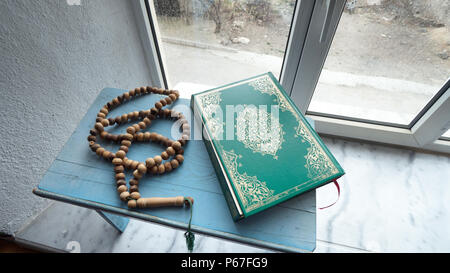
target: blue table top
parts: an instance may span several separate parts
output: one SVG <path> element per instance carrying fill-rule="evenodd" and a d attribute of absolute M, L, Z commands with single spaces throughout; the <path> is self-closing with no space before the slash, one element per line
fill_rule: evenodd
<path fill-rule="evenodd" d="M 139 190 L 143 197 L 153 197 L 192 196 L 195 200 L 191 229 L 195 232 L 280 251 L 309 252 L 315 250 L 316 240 L 316 212 L 315 191 L 308 192 L 260 213 L 238 222 L 233 221 L 203 142 L 199 140 L 190 140 L 185 149 L 185 161 L 178 169 L 160 176 L 145 175 L 140 181 Z M 158 223 L 182 229 L 186 229 L 190 214 L 187 208 L 130 209 L 119 199 L 115 184 L 113 165 L 99 157 L 89 149 L 87 138 L 90 129 L 94 127 L 96 115 L 105 103 L 126 91 L 107 87 L 99 95 L 41 181 L 35 193 L 41 196 L 106 212 Z M 162 98 L 158 95 L 147 95 L 124 104 L 111 112 L 111 117 L 134 111 L 148 109 L 158 100 Z M 162 146 L 150 143 L 133 143 L 127 155 L 131 159 L 143 162 L 146 158 L 161 154 Z M 173 121 L 165 120 L 156 120 L 145 131 L 157 132 L 169 137 Z M 107 127 L 111 133 L 124 132 L 131 123 L 116 127 Z M 111 151 L 117 151 L 120 145 L 98 141 L 102 146 Z M 189 106 L 189 100 L 180 98 L 172 107 Z M 132 177 L 131 172 L 127 172 L 127 181 Z"/>

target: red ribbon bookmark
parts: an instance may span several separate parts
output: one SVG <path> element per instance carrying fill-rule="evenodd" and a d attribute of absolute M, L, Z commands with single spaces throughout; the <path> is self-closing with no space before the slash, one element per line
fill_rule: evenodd
<path fill-rule="evenodd" d="M 322 210 L 323 209 L 329 208 L 330 207 L 337 203 L 339 199 L 340 195 L 340 188 L 338 183 L 337 180 L 333 180 L 335 186 L 336 186 L 338 194 L 337 200 L 333 203 L 332 204 L 325 207 L 320 208 L 318 208 Z"/>

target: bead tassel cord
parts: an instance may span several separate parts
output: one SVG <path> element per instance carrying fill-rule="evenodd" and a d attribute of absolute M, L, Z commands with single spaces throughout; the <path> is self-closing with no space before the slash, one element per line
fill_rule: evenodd
<path fill-rule="evenodd" d="M 91 129 L 88 138 L 90 149 L 105 160 L 111 161 L 114 166 L 116 184 L 119 198 L 127 204 L 129 209 L 169 206 L 181 206 L 192 207 L 194 201 L 192 197 L 162 197 L 142 198 L 139 192 L 139 181 L 145 174 L 160 175 L 177 169 L 184 161 L 184 152 L 183 148 L 187 143 L 190 137 L 190 125 L 183 114 L 163 107 L 171 104 L 179 98 L 179 91 L 167 90 L 147 86 L 134 89 L 124 93 L 104 105 L 97 114 L 95 126 Z M 150 110 L 136 111 L 113 118 L 107 118 L 110 111 L 138 96 L 152 94 L 167 95 L 155 104 Z M 144 162 L 139 162 L 126 157 L 129 149 L 133 142 L 156 142 L 167 148 L 159 155 L 147 158 Z M 152 120 L 164 118 L 178 121 L 182 130 L 181 138 L 175 141 L 154 132 L 140 132 L 152 125 Z M 137 122 L 128 127 L 125 134 L 111 134 L 104 129 L 109 126 L 124 124 L 131 121 Z M 100 146 L 97 142 L 98 137 L 120 144 L 119 150 L 114 153 Z M 128 189 L 124 169 L 133 170 L 133 177 L 129 182 L 130 187 Z M 192 217 L 192 210 L 189 222 L 189 230 Z M 192 250 L 194 240 L 188 249 Z"/>

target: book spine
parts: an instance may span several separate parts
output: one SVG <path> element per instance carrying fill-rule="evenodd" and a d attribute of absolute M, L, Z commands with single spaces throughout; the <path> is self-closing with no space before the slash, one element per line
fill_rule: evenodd
<path fill-rule="evenodd" d="M 243 218 L 243 214 L 240 214 L 237 207 L 228 183 L 227 179 L 224 174 L 218 156 L 215 151 L 212 141 L 206 129 L 201 116 L 200 112 L 195 104 L 194 96 L 192 96 L 191 101 L 191 108 L 193 111 L 195 120 L 200 127 L 201 125 L 202 138 L 207 151 L 213 166 L 226 201 L 231 215 L 233 220 L 237 221 Z"/>

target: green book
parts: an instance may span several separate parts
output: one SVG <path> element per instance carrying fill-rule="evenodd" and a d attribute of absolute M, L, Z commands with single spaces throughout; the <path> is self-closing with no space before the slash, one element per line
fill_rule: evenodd
<path fill-rule="evenodd" d="M 317 134 L 291 100 L 271 72 L 193 95 L 190 101 L 196 121 L 202 125 L 203 139 L 219 180 L 232 216 L 235 221 L 255 214 L 300 194 L 331 182 L 342 176 L 344 171 Z"/>

